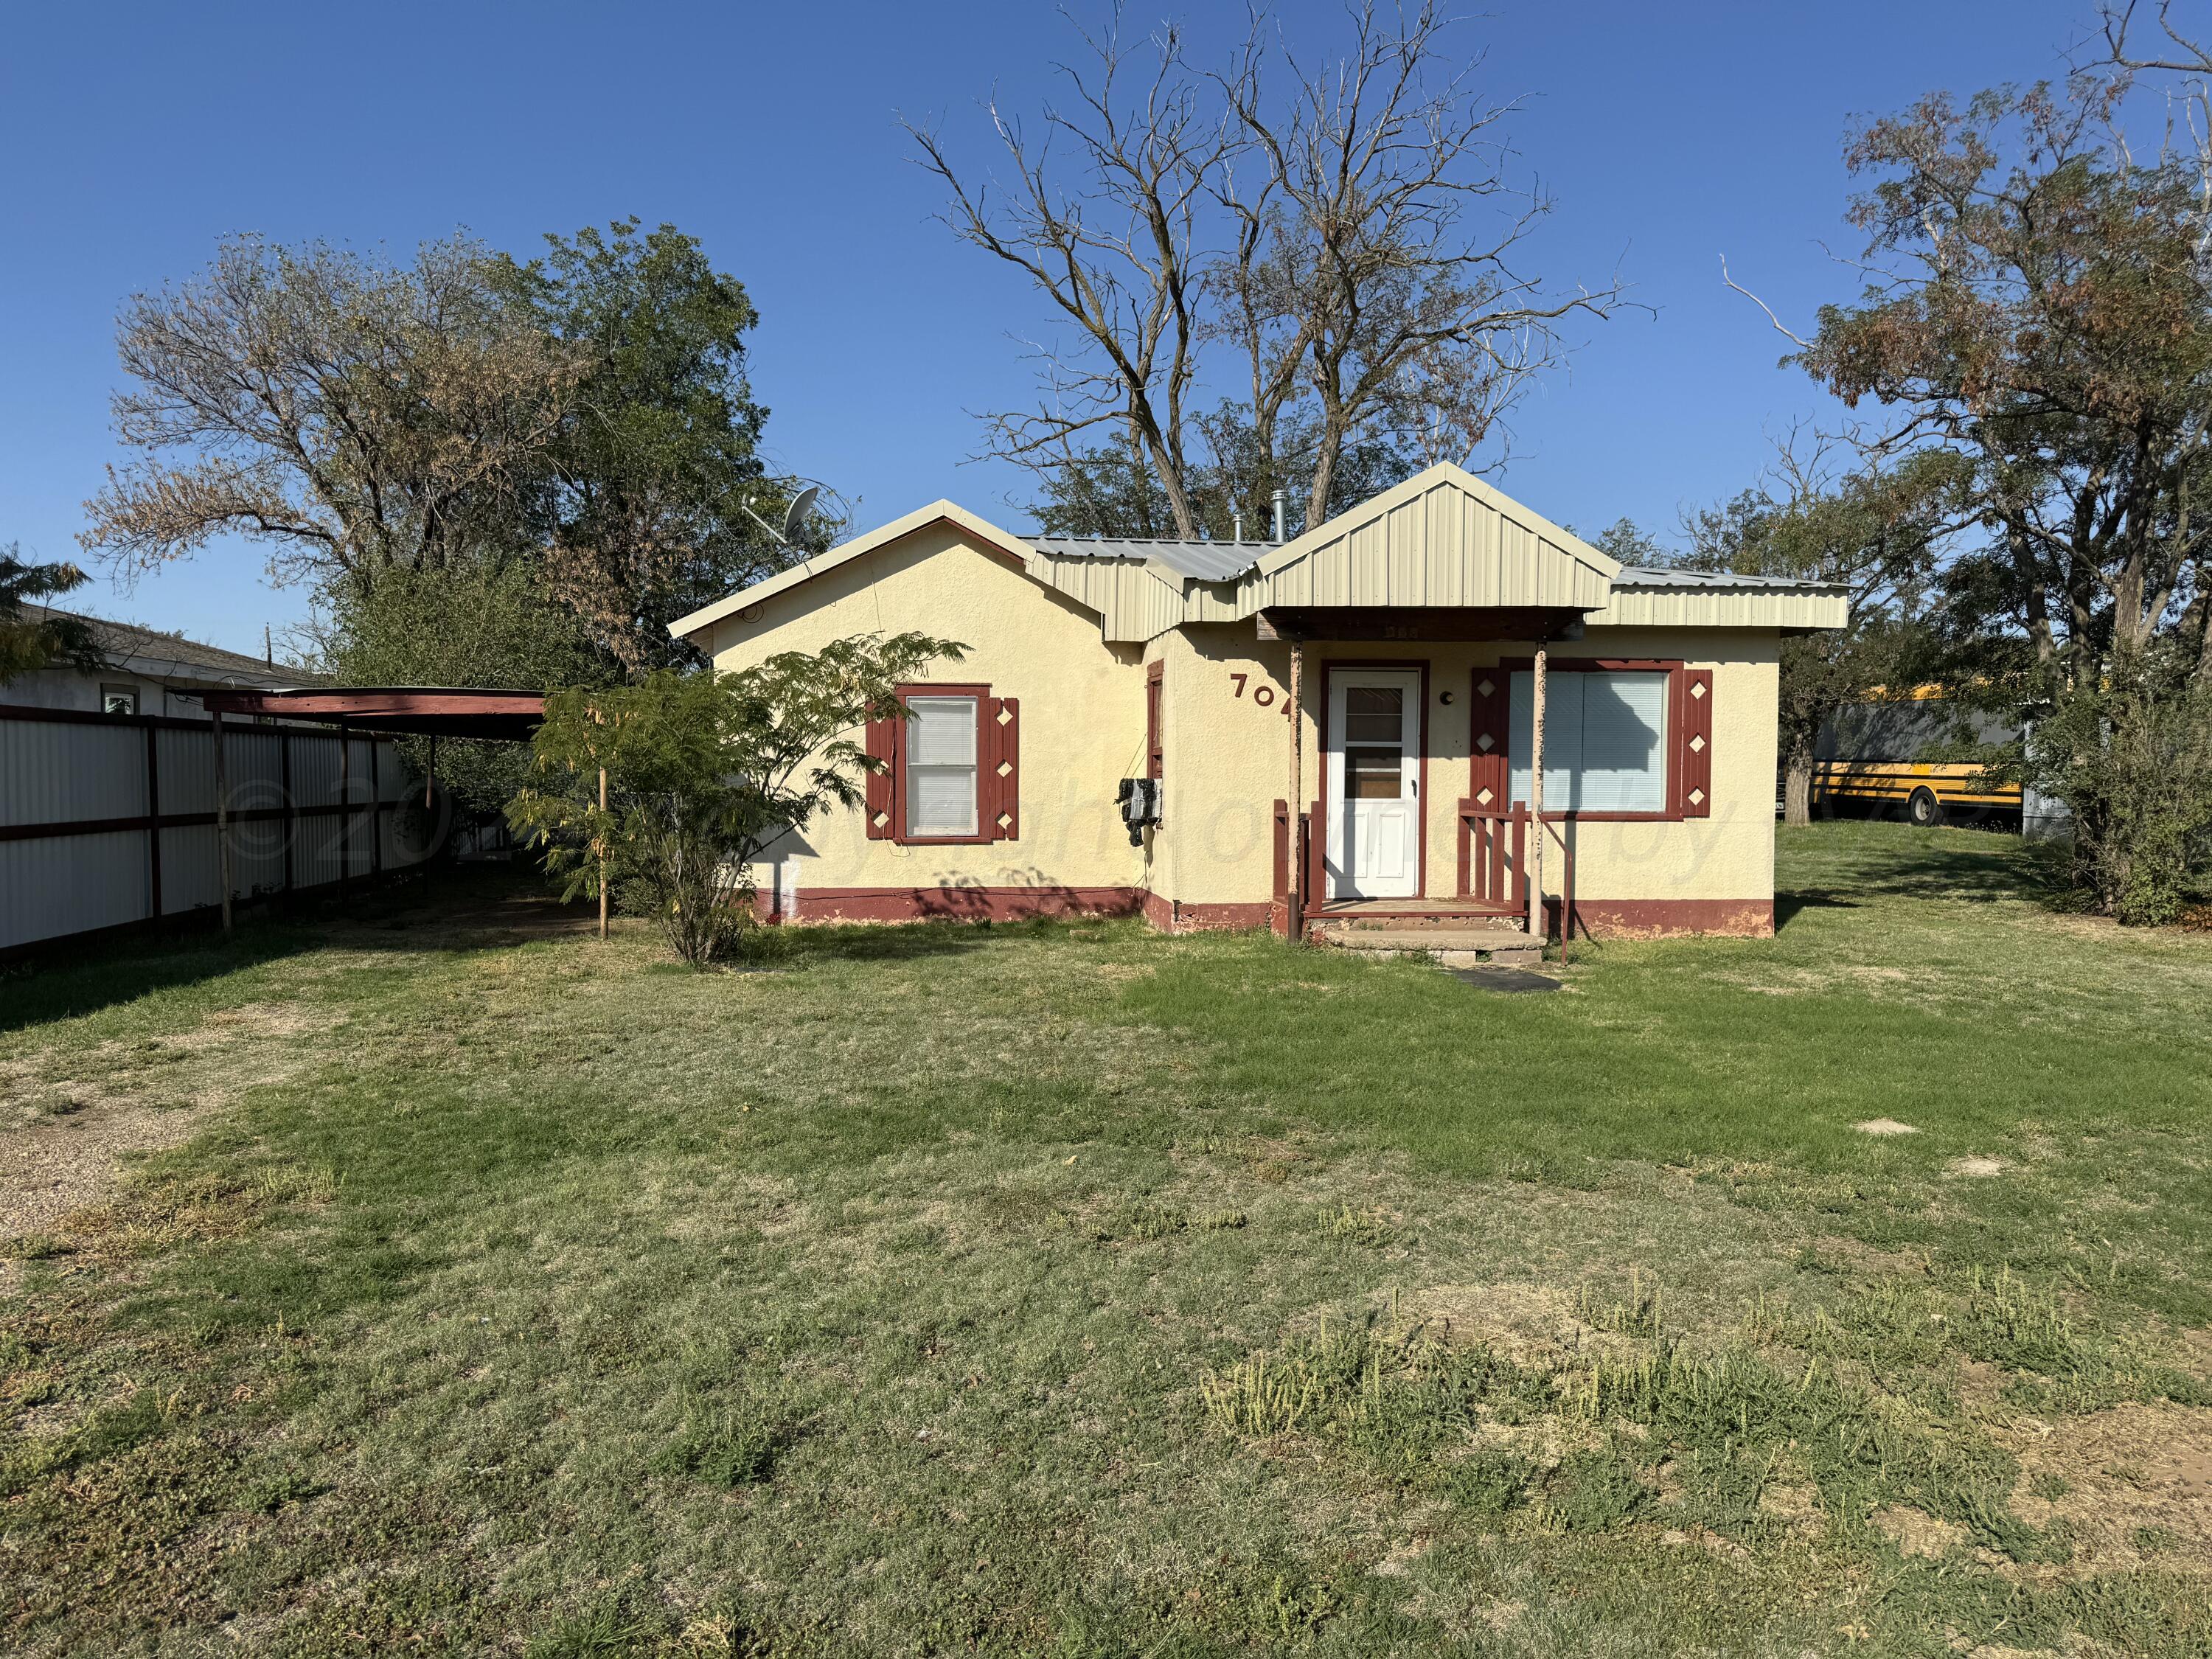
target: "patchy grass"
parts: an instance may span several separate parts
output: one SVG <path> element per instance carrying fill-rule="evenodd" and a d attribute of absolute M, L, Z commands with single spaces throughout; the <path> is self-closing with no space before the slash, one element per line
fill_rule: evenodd
<path fill-rule="evenodd" d="M 754 973 L 670 975 L 641 932 L 599 945 L 502 889 L 168 950 L 125 951 L 0 980 L 1 1133 L 55 1158 L 131 1152 L 102 1121 L 181 1120 L 81 1206 L 19 1228 L 0 1261 L 0 1544 L 8 1649 L 29 1654 L 2212 1654 L 2212 939 L 2118 932 L 2042 906 L 2033 856 L 1994 836 L 1842 823 L 1783 836 L 1779 937 L 1579 947 L 1561 996 L 1488 997 L 1426 967 L 1111 925 L 805 931 Z"/>

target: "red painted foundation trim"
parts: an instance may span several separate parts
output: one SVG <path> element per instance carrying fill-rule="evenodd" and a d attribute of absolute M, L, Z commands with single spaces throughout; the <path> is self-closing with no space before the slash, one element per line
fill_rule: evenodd
<path fill-rule="evenodd" d="M 1143 897 L 1140 890 L 1127 887 L 1006 886 L 991 887 L 945 884 L 924 888 L 802 888 L 796 897 L 795 913 L 781 919 L 793 921 L 910 921 L 946 920 L 1005 921 L 1085 915 L 1127 915 L 1138 913 Z M 765 910 L 769 900 L 764 892 L 759 902 Z"/>
<path fill-rule="evenodd" d="M 1594 899 L 1577 895 L 1574 905 L 1576 933 L 1595 939 L 1631 939 L 1692 934 L 1768 937 L 1775 933 L 1774 909 L 1772 899 Z M 1557 931 L 1559 900 L 1547 900 L 1553 931 Z"/>
<path fill-rule="evenodd" d="M 1149 902 L 1145 911 L 1147 921 L 1162 931 L 1186 933 L 1202 931 L 1249 931 L 1270 927 L 1276 906 L 1267 902 L 1162 902 L 1158 912 Z"/>
<path fill-rule="evenodd" d="M 1285 932 L 1285 907 L 1279 902 L 1181 902 L 1136 887 L 947 886 L 923 888 L 802 888 L 793 915 L 772 915 L 772 893 L 764 884 L 756 896 L 757 912 L 765 921 L 793 922 L 965 921 L 1010 921 L 1048 918 L 1139 915 L 1162 933 L 1264 929 Z M 1697 934 L 1766 937 L 1774 933 L 1773 903 L 1769 899 L 1591 899 L 1577 896 L 1575 917 L 1577 936 L 1626 939 Z M 1554 930 L 1558 924 L 1558 900 L 1548 903 Z"/>

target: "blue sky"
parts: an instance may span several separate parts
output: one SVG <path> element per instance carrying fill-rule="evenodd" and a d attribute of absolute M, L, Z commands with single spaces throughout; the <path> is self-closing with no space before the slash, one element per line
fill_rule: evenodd
<path fill-rule="evenodd" d="M 1030 380 L 1018 343 L 1050 324 L 1016 275 L 952 240 L 896 116 L 934 117 L 960 151 L 988 159 L 981 96 L 1034 110 L 1073 40 L 1053 7 L 1033 3 L 446 4 L 27 6 L 10 17 L 0 69 L 0 537 L 42 558 L 74 557 L 83 501 L 120 453 L 108 427 L 115 311 L 128 294 L 193 273 L 232 230 L 409 252 L 461 226 L 498 246 L 528 252 L 542 234 L 629 215 L 678 224 L 748 285 L 763 314 L 750 362 L 775 465 L 834 482 L 872 524 L 943 495 L 1013 525 L 1023 481 L 1000 465 L 965 464 L 979 441 L 972 411 L 1022 402 Z M 1524 407 L 1504 488 L 1553 517 L 1592 531 L 1626 514 L 1656 528 L 1747 483 L 1766 460 L 1771 435 L 1820 406 L 1758 312 L 1720 284 L 1718 256 L 1794 322 L 1856 285 L 1831 253 L 1851 252 L 1839 143 L 1854 115 L 1893 109 L 1932 87 L 1960 90 L 2054 74 L 2088 14 L 2088 0 L 1865 0 L 1850 6 L 1504 0 L 1459 33 L 1489 52 L 1479 82 L 1492 97 L 1529 100 L 1510 130 L 1522 161 L 1559 204 L 1531 246 L 1532 264 L 1556 281 L 1626 279 L 1656 313 L 1589 328 L 1571 363 Z M 305 611 L 305 592 L 270 587 L 256 549 L 228 543 L 124 590 L 100 573 L 77 604 L 246 650 Z M 1201 55 L 1241 33 L 1243 6 L 1209 0 L 1176 10 Z M 1276 15 L 1310 51 L 1344 38 L 1338 5 L 1289 0 Z"/>

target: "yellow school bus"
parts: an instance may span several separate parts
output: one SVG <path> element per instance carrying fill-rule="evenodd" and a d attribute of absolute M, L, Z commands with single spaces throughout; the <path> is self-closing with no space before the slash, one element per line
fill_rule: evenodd
<path fill-rule="evenodd" d="M 1886 816 L 1899 812 L 1911 823 L 1926 826 L 1950 819 L 2018 818 L 2023 809 L 2020 785 L 1986 779 L 1984 767 L 1973 762 L 1927 762 L 1911 757 L 1960 735 L 1960 722 L 1939 687 L 1922 686 L 1902 697 L 1877 697 L 1838 714 L 1820 733 L 1811 793 L 1814 811 L 1853 810 Z M 1972 711 L 1963 723 L 1976 741 L 2002 743 L 2018 735 L 2016 726 L 2000 716 Z"/>
<path fill-rule="evenodd" d="M 1884 814 L 1899 809 L 1910 822 L 1926 826 L 1954 817 L 2015 816 L 2022 810 L 2022 791 L 2018 783 L 1990 782 L 1976 763 L 1918 763 L 1834 759 L 1816 762 L 1811 799 L 1815 810 L 1850 806 Z"/>

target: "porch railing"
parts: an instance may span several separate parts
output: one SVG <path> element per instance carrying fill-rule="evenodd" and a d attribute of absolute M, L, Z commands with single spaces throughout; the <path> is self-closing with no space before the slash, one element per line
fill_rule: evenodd
<path fill-rule="evenodd" d="M 1502 915 L 1526 916 L 1528 906 L 1528 849 L 1529 812 L 1522 803 L 1502 808 L 1463 799 L 1459 804 L 1458 892 L 1469 908 L 1490 910 Z M 1547 907 L 1556 908 L 1562 939 L 1575 920 L 1576 864 L 1572 814 L 1544 814 L 1547 854 L 1553 847 L 1559 850 L 1557 896 L 1547 896 Z"/>

